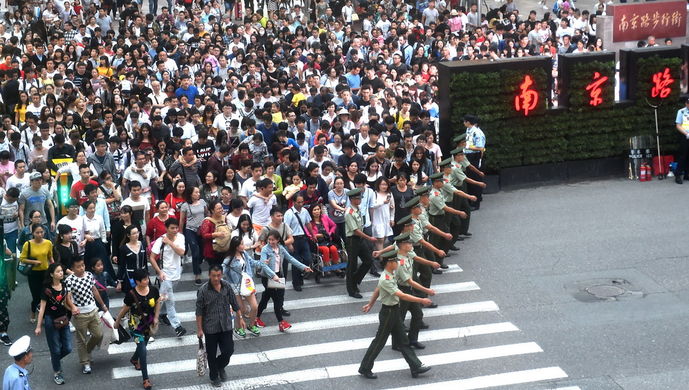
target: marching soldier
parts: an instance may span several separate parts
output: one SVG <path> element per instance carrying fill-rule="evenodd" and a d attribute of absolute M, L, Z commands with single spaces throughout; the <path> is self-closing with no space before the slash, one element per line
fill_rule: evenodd
<path fill-rule="evenodd" d="M 426 295 L 431 296 L 435 295 L 434 290 L 422 286 L 412 279 L 413 268 L 416 263 L 414 259 L 416 255 L 412 248 L 413 247 L 409 232 L 405 232 L 393 238 L 397 247 L 397 256 L 399 261 L 399 265 L 395 275 L 399 290 L 409 295 L 414 295 L 412 288 Z M 411 319 L 408 336 L 409 346 L 416 349 L 425 349 L 424 345 L 418 342 L 418 335 L 423 323 L 423 314 L 420 303 L 402 300 L 400 303 L 400 310 L 402 321 L 404 321 L 407 311 L 411 312 Z M 396 340 L 393 336 L 392 349 L 400 351 L 400 340 Z"/>
<path fill-rule="evenodd" d="M 415 295 L 423 297 L 426 297 L 426 289 L 430 288 L 432 274 L 430 269 L 437 269 L 441 266 L 438 262 L 427 259 L 412 250 L 410 253 L 411 258 L 413 261 L 411 270 L 413 276 L 418 272 L 424 273 L 424 283 L 418 282 L 417 277 L 413 280 L 423 288 L 415 288 L 417 292 Z M 404 217 L 398 221 L 397 225 L 403 227 L 402 233 L 411 235 L 419 221 L 412 218 L 412 214 Z M 382 253 L 394 250 L 400 250 L 396 242 L 378 251 L 373 252 L 374 257 L 378 257 Z M 419 198 L 415 197 L 408 201 L 412 206 L 411 211 L 417 213 L 420 211 L 419 204 Z M 428 308 L 435 308 L 438 304 L 432 303 Z M 403 313 L 403 319 L 406 314 L 406 309 Z M 413 245 L 413 239 L 410 239 Z"/>
<path fill-rule="evenodd" d="M 430 366 L 423 365 L 409 345 L 409 340 L 403 329 L 403 324 L 400 312 L 400 300 L 427 305 L 432 302 L 427 298 L 421 298 L 399 291 L 395 274 L 399 266 L 396 251 L 386 252 L 382 260 L 384 267 L 377 287 L 368 303 L 361 310 L 368 313 L 379 295 L 382 306 L 379 316 L 380 323 L 375 337 L 366 352 L 358 370 L 361 375 L 368 379 L 376 379 L 377 375 L 372 372 L 374 361 L 386 344 L 388 337 L 392 334 L 393 342 L 397 341 L 400 351 L 411 369 L 411 375 L 415 378 L 431 369 Z"/>
<path fill-rule="evenodd" d="M 442 189 L 445 184 L 442 172 L 437 172 L 429 177 L 432 182 L 433 188 L 430 193 L 430 201 L 428 210 L 430 223 L 444 233 L 449 233 L 449 228 L 446 216 L 448 214 L 462 216 L 466 216 L 464 213 L 448 206 L 447 205 L 443 194 Z M 434 246 L 447 252 L 446 248 L 450 242 L 446 242 L 440 236 L 433 236 L 430 241 Z M 443 261 L 442 259 L 438 259 L 442 267 Z"/>
<path fill-rule="evenodd" d="M 465 153 L 465 158 L 462 164 L 464 170 L 468 177 L 471 176 L 477 176 L 482 179 L 485 175 L 482 171 L 472 164 L 467 157 Z M 455 143 L 457 148 L 464 150 L 467 144 L 466 141 L 466 133 L 463 133 L 455 137 L 451 140 Z M 482 182 L 479 180 L 473 180 L 477 183 Z"/>
<path fill-rule="evenodd" d="M 440 170 L 443 174 L 443 178 L 444 184 L 442 188 L 442 192 L 446 202 L 454 209 L 460 210 L 461 198 L 465 198 L 475 202 L 477 197 L 468 194 L 463 191 L 457 189 L 451 182 L 452 168 L 453 170 L 452 158 L 447 158 L 439 163 Z M 468 215 L 463 211 L 462 214 L 456 215 L 452 214 L 446 215 L 448 224 L 450 228 L 450 232 L 452 236 L 451 247 L 448 249 L 457 250 L 459 249 L 455 246 L 456 241 L 461 240 L 460 234 L 462 223 L 461 219 L 467 219 Z"/>
<path fill-rule="evenodd" d="M 485 189 L 486 183 L 476 181 L 467 177 L 465 170 L 469 167 L 472 167 L 465 157 L 463 149 L 459 147 L 451 151 L 453 157 L 452 166 L 453 168 L 450 177 L 450 183 L 457 188 L 466 193 L 467 193 L 468 184 L 475 185 Z M 465 197 L 455 197 L 457 208 L 467 214 L 467 218 L 461 220 L 461 227 L 459 231 L 460 235 L 469 237 L 472 233 L 469 233 L 469 227 L 471 215 L 471 208 L 468 199 Z"/>
<path fill-rule="evenodd" d="M 436 227 L 429 223 L 427 214 L 422 203 L 422 199 L 428 202 L 430 187 L 426 186 L 417 191 L 417 196 L 409 200 L 405 205 L 410 211 L 414 224 L 410 234 L 413 246 L 413 250 L 421 257 L 431 260 L 444 257 L 446 253 L 431 244 L 426 238 L 429 232 L 437 236 L 442 237 L 449 241 L 452 237 L 451 234 L 442 232 Z M 414 280 L 418 282 L 423 286 L 427 288 L 431 287 L 432 274 L 443 274 L 438 267 L 430 267 L 420 262 L 415 262 L 413 272 Z M 437 306 L 434 302 L 430 307 L 435 307 Z M 436 256 L 432 256 L 435 252 Z"/>
<path fill-rule="evenodd" d="M 362 298 L 358 286 L 361 282 L 370 268 L 373 262 L 371 254 L 368 249 L 370 246 L 365 244 L 365 239 L 375 243 L 376 239 L 364 233 L 363 217 L 359 208 L 363 191 L 360 187 L 347 192 L 347 195 L 350 199 L 350 206 L 345 211 L 345 226 L 346 240 L 345 244 L 349 258 L 346 270 L 346 286 L 349 296 L 356 298 Z M 358 258 L 361 258 L 362 262 L 361 266 L 358 266 Z"/>

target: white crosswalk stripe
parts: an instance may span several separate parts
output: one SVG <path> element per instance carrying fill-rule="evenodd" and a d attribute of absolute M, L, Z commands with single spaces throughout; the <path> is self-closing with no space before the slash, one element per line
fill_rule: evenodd
<path fill-rule="evenodd" d="M 367 274 L 362 291 L 363 299 L 350 298 L 344 291 L 343 281 L 337 279 L 327 280 L 319 285 L 308 281 L 302 293 L 288 291 L 284 307 L 293 313 L 293 323 L 287 334 L 279 332 L 275 322 L 273 305 L 269 304 L 262 317 L 267 324 L 258 337 L 235 338 L 235 350 L 228 369 L 231 379 L 221 385 L 223 389 L 279 388 L 317 388 L 330 385 L 332 380 L 357 381 L 360 360 L 373 338 L 378 322 L 379 302 L 369 314 L 362 313 L 360 309 L 369 299 L 377 278 Z M 485 298 L 485 292 L 473 281 L 444 282 L 440 276 L 434 279 L 435 301 L 443 301 L 436 309 L 423 309 L 424 321 L 431 324 L 430 329 L 420 331 L 418 341 L 426 344 L 427 349 L 415 351 L 425 365 L 444 367 L 461 365 L 486 366 L 488 370 L 465 375 L 459 370 L 455 376 L 427 375 L 419 385 L 410 379 L 408 363 L 398 355 L 382 355 L 375 362 L 374 371 L 385 378 L 395 375 L 409 376 L 409 382 L 396 380 L 393 385 L 382 380 L 370 384 L 377 388 L 422 390 L 429 389 L 482 389 L 504 386 L 537 384 L 559 390 L 579 390 L 577 386 L 557 387 L 556 383 L 567 379 L 566 371 L 543 360 L 544 351 L 537 343 L 527 339 L 516 325 L 503 318 L 497 303 Z M 198 340 L 195 334 L 195 312 L 196 286 L 192 283 L 193 275 L 185 273 L 175 295 L 178 317 L 189 332 L 182 338 L 170 337 L 169 327 L 146 347 L 149 352 L 148 373 L 154 383 L 161 380 L 166 385 L 156 387 L 171 390 L 209 390 L 213 388 L 207 377 L 197 378 L 195 353 Z M 119 345 L 111 345 L 108 352 L 112 359 L 122 359 L 111 371 L 114 382 L 127 386 L 140 379 L 141 373 L 128 364 L 129 355 L 135 351 L 135 344 L 130 342 Z M 451 264 L 444 274 L 454 274 L 464 272 L 461 267 Z M 115 311 L 122 306 L 122 299 L 113 299 L 111 306 Z M 263 288 L 258 284 L 259 297 Z M 288 282 L 287 290 L 294 290 Z M 510 372 L 504 367 L 515 367 Z"/>

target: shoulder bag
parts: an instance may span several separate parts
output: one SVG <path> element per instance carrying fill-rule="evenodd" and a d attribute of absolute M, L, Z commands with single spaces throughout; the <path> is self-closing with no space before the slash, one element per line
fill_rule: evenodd
<path fill-rule="evenodd" d="M 69 321 L 67 314 L 53 318 L 53 327 L 56 329 L 61 329 L 68 325 Z M 50 289 L 51 288 L 46 288 L 45 292 L 55 306 L 64 306 L 64 301 L 61 297 L 60 301 L 57 300 Z"/>
<path fill-rule="evenodd" d="M 23 275 L 28 276 L 34 266 L 34 264 L 27 263 L 20 261 L 17 265 L 17 271 L 21 273 Z M 27 240 L 28 246 L 28 254 L 27 259 L 30 260 L 38 260 L 31 257 L 31 242 Z"/>
<path fill-rule="evenodd" d="M 241 272 L 235 270 L 230 267 L 231 270 L 240 276 L 240 290 L 239 288 L 240 295 L 245 297 L 254 294 L 256 291 L 254 282 L 252 277 L 245 271 L 246 265 L 245 263 Z"/>

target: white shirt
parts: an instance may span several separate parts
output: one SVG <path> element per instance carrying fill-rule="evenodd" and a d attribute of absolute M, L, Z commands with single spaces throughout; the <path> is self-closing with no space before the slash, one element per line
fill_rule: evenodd
<path fill-rule="evenodd" d="M 107 243 L 106 231 L 103 219 L 100 215 L 94 214 L 94 218 L 90 218 L 86 215 L 83 216 L 84 224 L 84 234 L 88 234 L 94 237 L 94 239 L 100 239 L 102 242 Z"/>
<path fill-rule="evenodd" d="M 242 185 L 241 190 L 240 188 L 239 196 L 247 198 L 247 200 L 250 199 L 256 190 L 256 181 L 254 181 L 253 177 L 249 177 Z"/>
<path fill-rule="evenodd" d="M 155 255 L 160 255 L 162 250 L 162 265 L 161 269 L 167 280 L 176 281 L 180 280 L 182 271 L 182 257 L 176 253 L 167 245 L 163 244 L 163 236 L 160 236 L 154 243 L 151 250 Z M 179 248 L 184 248 L 185 246 L 184 234 L 177 233 L 173 241 L 174 245 Z"/>
<path fill-rule="evenodd" d="M 158 176 L 155 169 L 151 165 L 147 164 L 142 169 L 145 171 L 142 173 L 138 173 L 133 169 L 139 169 L 134 165 L 131 166 L 124 170 L 123 178 L 128 180 L 130 182 L 134 181 L 138 181 L 141 185 L 143 192 L 142 196 L 146 197 L 150 197 L 150 181 L 157 178 Z"/>
<path fill-rule="evenodd" d="M 252 196 L 247 203 L 247 208 L 252 209 L 251 218 L 254 224 L 261 226 L 267 226 L 270 222 L 270 211 L 273 206 L 277 205 L 277 198 L 272 193 L 270 197 L 267 201 L 257 196 Z"/>
<path fill-rule="evenodd" d="M 72 228 L 72 241 L 78 245 L 84 238 L 84 230 L 85 224 L 83 216 L 78 216 L 74 219 L 71 219 L 67 216 L 65 216 L 58 221 L 57 226 L 62 225 L 66 225 Z M 83 255 L 84 251 L 84 247 L 79 246 L 79 254 Z"/>
<path fill-rule="evenodd" d="M 30 185 L 30 181 L 29 174 L 25 173 L 23 178 L 17 178 L 16 174 L 11 176 L 7 179 L 5 189 L 14 188 L 12 187 L 18 188 L 20 192 L 25 188 L 28 188 Z"/>

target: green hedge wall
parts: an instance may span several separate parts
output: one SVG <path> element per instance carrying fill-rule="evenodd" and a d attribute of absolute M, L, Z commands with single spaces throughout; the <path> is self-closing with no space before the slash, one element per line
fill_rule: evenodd
<path fill-rule="evenodd" d="M 451 118 L 453 128 L 459 133 L 465 131 L 462 121 L 464 114 L 474 114 L 479 116 L 481 129 L 485 132 L 487 140 L 486 165 L 489 172 L 496 172 L 503 168 L 597 158 L 624 156 L 628 151 L 628 137 L 638 135 L 655 134 L 653 109 L 648 104 L 660 104 L 650 98 L 651 79 L 653 74 L 669 67 L 674 79 L 671 95 L 662 101 L 658 114 L 663 154 L 673 153 L 676 149 L 674 121 L 676 112 L 680 107 L 677 103 L 679 96 L 679 82 L 681 59 L 653 57 L 639 60 L 639 92 L 635 102 L 614 104 L 614 63 L 593 62 L 575 65 L 571 80 L 570 108 L 547 109 L 545 100 L 548 95 L 548 77 L 541 68 L 527 72 L 536 83 L 532 88 L 537 90 L 541 99 L 536 109 L 527 116 L 515 111 L 514 99 L 526 73 L 519 71 L 502 70 L 497 72 L 475 73 L 461 73 L 454 75 L 450 82 L 452 107 Z M 602 93 L 604 103 L 596 107 L 588 106 L 589 97 L 584 87 L 592 80 L 594 70 L 610 79 Z"/>

